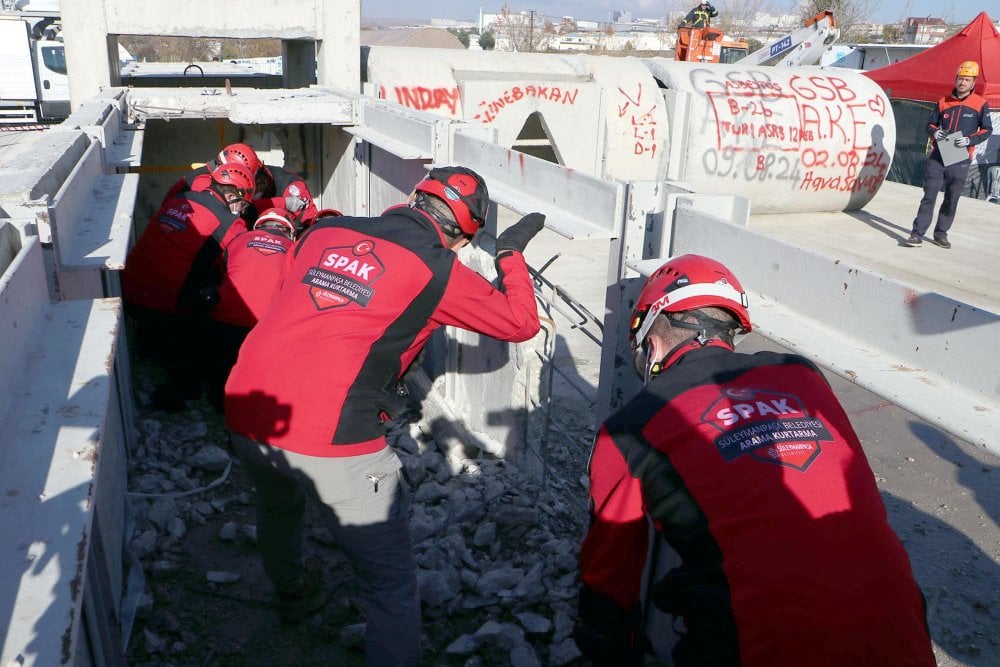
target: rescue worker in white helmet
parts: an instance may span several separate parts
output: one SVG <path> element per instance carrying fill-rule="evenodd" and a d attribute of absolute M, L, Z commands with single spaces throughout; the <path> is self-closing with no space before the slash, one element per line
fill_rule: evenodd
<path fill-rule="evenodd" d="M 244 339 L 270 305 L 275 292 L 284 276 L 288 256 L 293 247 L 296 236 L 296 227 L 286 209 L 272 208 L 261 214 L 251 229 L 236 236 L 225 247 L 222 259 L 222 276 L 219 285 L 212 287 L 204 298 L 211 303 L 211 325 L 207 327 L 206 344 L 212 346 L 207 372 L 210 376 L 208 394 L 211 403 L 222 412 L 223 387 Z"/>

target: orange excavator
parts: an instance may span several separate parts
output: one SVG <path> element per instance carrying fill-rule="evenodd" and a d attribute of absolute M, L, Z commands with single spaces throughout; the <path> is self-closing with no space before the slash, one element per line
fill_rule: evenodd
<path fill-rule="evenodd" d="M 682 26 L 678 28 L 678 32 L 675 50 L 675 61 L 721 63 L 726 64 L 735 62 L 747 56 L 749 52 L 749 44 L 743 39 L 733 39 L 724 34 L 721 29 L 712 27 L 699 28 Z"/>
<path fill-rule="evenodd" d="M 720 63 L 727 64 L 739 60 L 748 54 L 750 45 L 745 41 L 732 39 L 725 35 L 721 29 L 711 27 L 711 19 L 718 16 L 718 12 L 708 0 L 703 0 L 690 11 L 679 24 L 675 50 L 675 61 Z"/>
<path fill-rule="evenodd" d="M 748 66 L 763 65 L 807 65 L 816 64 L 827 47 L 838 39 L 840 33 L 832 11 L 825 10 L 806 20 L 803 26 L 770 42 L 753 53 L 749 53 L 749 44 L 741 39 L 733 39 L 725 35 L 721 29 L 709 26 L 711 16 L 699 9 L 708 3 L 704 3 L 693 10 L 679 25 L 674 60 L 691 62 L 732 63 L 739 61 Z"/>

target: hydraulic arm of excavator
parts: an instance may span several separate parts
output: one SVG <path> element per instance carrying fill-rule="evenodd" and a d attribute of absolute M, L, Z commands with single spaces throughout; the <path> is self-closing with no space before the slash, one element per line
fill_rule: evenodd
<path fill-rule="evenodd" d="M 832 11 L 827 10 L 817 14 L 806 21 L 804 26 L 769 43 L 738 61 L 742 65 L 784 65 L 791 66 L 816 64 L 827 47 L 838 39 L 840 34 Z"/>

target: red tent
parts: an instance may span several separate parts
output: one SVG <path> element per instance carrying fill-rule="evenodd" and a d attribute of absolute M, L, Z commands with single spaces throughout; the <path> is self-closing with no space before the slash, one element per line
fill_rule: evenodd
<path fill-rule="evenodd" d="M 974 60 L 980 64 L 981 71 L 975 87 L 975 92 L 985 96 L 992 110 L 1000 110 L 1000 35 L 985 12 L 981 13 L 960 32 L 940 44 L 892 65 L 864 72 L 881 86 L 891 99 L 905 99 L 923 101 L 936 101 L 950 92 L 954 85 L 955 74 L 960 63 L 967 60 Z"/>

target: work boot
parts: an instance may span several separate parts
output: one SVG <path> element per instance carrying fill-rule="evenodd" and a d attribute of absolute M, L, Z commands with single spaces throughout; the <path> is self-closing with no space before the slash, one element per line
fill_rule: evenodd
<path fill-rule="evenodd" d="M 278 591 L 278 613 L 282 622 L 288 624 L 299 623 L 325 606 L 330 596 L 330 592 L 324 584 L 322 561 L 317 558 L 310 558 L 305 562 L 300 587 L 293 592 L 286 592 Z"/>
<path fill-rule="evenodd" d="M 911 233 L 911 235 L 905 240 L 902 243 L 903 246 L 912 247 L 919 247 L 922 242 L 922 237 L 915 233 Z"/>
<path fill-rule="evenodd" d="M 941 236 L 936 236 L 930 241 L 941 248 L 950 249 L 951 245 L 946 235 L 939 235 Z"/>

